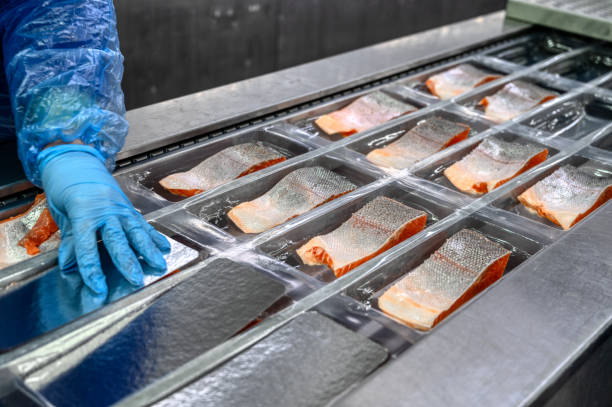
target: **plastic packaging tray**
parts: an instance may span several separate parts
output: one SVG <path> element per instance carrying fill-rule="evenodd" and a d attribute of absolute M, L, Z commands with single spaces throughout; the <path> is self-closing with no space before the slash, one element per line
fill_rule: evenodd
<path fill-rule="evenodd" d="M 118 173 L 116 177 L 123 189 L 136 207 L 144 213 L 166 206 L 173 202 L 183 201 L 185 197 L 174 195 L 160 186 L 159 181 L 170 174 L 187 171 L 218 152 L 233 145 L 242 144 L 248 142 L 260 142 L 278 150 L 289 159 L 300 155 L 317 147 L 308 141 L 308 136 L 294 127 L 282 123 L 253 130 L 248 129 L 209 140 L 203 143 L 179 150 L 155 160 L 151 160 Z M 204 192 L 209 193 L 215 189 Z"/>
<path fill-rule="evenodd" d="M 474 143 L 447 156 L 442 159 L 416 171 L 415 175 L 436 183 L 448 188 L 459 192 L 454 186 L 446 177 L 443 172 L 454 163 L 460 160 L 476 148 L 479 143 Z M 553 157 L 559 150 L 546 144 L 527 139 L 516 134 L 508 130 L 493 133 L 488 137 L 494 137 L 499 138 L 507 142 L 531 143 L 548 149 L 548 158 Z M 465 194 L 476 199 L 476 195 Z"/>
<path fill-rule="evenodd" d="M 524 37 L 522 41 L 519 41 L 487 53 L 489 55 L 494 57 L 512 62 L 519 65 L 530 66 L 555 56 L 565 53 L 574 49 L 583 47 L 587 44 L 584 39 L 567 34 L 563 34 L 551 32 L 543 32 Z"/>
<path fill-rule="evenodd" d="M 450 203 L 418 191 L 414 188 L 395 182 L 390 182 L 371 188 L 362 190 L 352 196 L 342 204 L 316 217 L 311 218 L 309 222 L 297 225 L 283 233 L 275 233 L 270 236 L 262 236 L 254 243 L 260 251 L 275 258 L 300 271 L 323 282 L 328 282 L 336 279 L 332 271 L 326 266 L 312 266 L 304 265 L 295 251 L 313 237 L 331 232 L 349 219 L 352 214 L 377 197 L 382 196 L 390 198 L 406 205 L 423 211 L 427 213 L 427 227 L 452 213 L 457 207 Z"/>
<path fill-rule="evenodd" d="M 582 82 L 589 82 L 597 79 L 608 73 L 612 70 L 612 48 L 600 46 L 569 59 L 561 61 L 549 66 L 545 71 L 565 77 L 565 78 Z"/>

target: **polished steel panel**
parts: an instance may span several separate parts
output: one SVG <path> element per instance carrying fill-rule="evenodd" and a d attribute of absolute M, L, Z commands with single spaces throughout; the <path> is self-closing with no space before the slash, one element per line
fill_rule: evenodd
<path fill-rule="evenodd" d="M 257 406 L 281 406 L 304 407 L 325 405 L 337 395 L 362 378 L 386 360 L 387 352 L 383 347 L 335 323 L 315 312 L 308 312 L 292 321 L 226 364 L 155 406 L 222 406 L 226 407 Z"/>
<path fill-rule="evenodd" d="M 178 367 L 198 354 L 207 350 L 222 342 L 238 332 L 255 319 L 283 295 L 285 286 L 253 268 L 220 258 L 165 293 L 151 305 L 117 324 L 117 331 L 93 348 L 81 350 L 78 356 L 65 354 L 58 366 L 46 373 L 49 383 L 39 390 L 49 400 L 59 406 L 107 406 Z M 107 333 L 100 333 L 105 338 Z"/>

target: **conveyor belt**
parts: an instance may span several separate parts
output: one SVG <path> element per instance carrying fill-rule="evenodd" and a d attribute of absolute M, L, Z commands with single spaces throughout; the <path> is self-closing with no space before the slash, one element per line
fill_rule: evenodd
<path fill-rule="evenodd" d="M 593 44 L 552 31 L 534 30 L 458 52 L 438 61 L 402 71 L 327 96 L 208 133 L 202 133 L 122 162 L 116 176 L 128 196 L 155 226 L 201 253 L 200 261 L 135 293 L 120 293 L 109 304 L 90 313 L 86 310 L 54 331 L 35 337 L 0 356 L 0 366 L 18 376 L 30 389 L 57 397 L 78 379 L 77 371 L 85 376 L 95 370 L 96 355 L 106 361 L 103 344 L 148 327 L 153 339 L 166 328 L 147 323 L 146 313 L 162 300 L 169 315 L 187 314 L 215 320 L 216 315 L 204 315 L 170 295 L 178 284 L 212 276 L 223 258 L 280 282 L 284 298 L 262 314 L 261 323 L 209 350 L 187 354 L 183 360 L 169 349 L 174 369 L 162 378 L 143 375 L 143 382 L 133 382 L 122 405 L 143 405 L 158 401 L 219 367 L 289 322 L 296 321 L 305 312 L 314 310 L 383 346 L 394 358 L 401 358 L 408 370 L 411 358 L 435 338 L 448 347 L 458 323 L 477 316 L 481 325 L 496 319 L 503 322 L 507 308 L 496 307 L 494 292 L 505 291 L 504 298 L 512 298 L 512 288 L 529 286 L 531 266 L 561 238 L 567 243 L 583 229 L 567 232 L 547 222 L 516 210 L 516 194 L 567 162 L 602 175 L 612 175 L 612 160 L 605 149 L 612 134 L 612 93 L 608 88 L 612 75 L 571 75 L 583 65 L 570 63 L 587 55 L 603 53 L 605 44 Z M 428 334 L 397 323 L 371 304 L 375 296 L 438 248 L 445 239 L 464 228 L 475 229 L 512 251 L 505 278 Z M 354 212 L 376 196 L 387 196 L 429 212 L 427 229 L 336 280 L 325 267 L 304 267 L 293 257 L 293 250 L 307 238 L 337 227 Z M 225 213 L 236 203 L 256 198 L 294 169 L 319 165 L 348 177 L 359 189 L 259 235 L 246 235 L 230 224 Z M 480 141 L 493 136 L 534 142 L 547 147 L 551 157 L 544 163 L 478 199 L 462 194 L 443 181 L 439 171 L 469 152 Z M 287 161 L 238 179 L 194 197 L 183 199 L 167 194 L 156 185 L 163 175 L 187 169 L 202 159 L 232 144 L 252 139 L 276 145 L 291 155 Z M 473 131 L 468 139 L 434 155 L 406 171 L 388 173 L 367 162 L 363 156 L 375 146 L 390 141 L 420 121 L 435 115 L 469 124 Z M 324 136 L 312 123 L 313 119 L 374 90 L 382 90 L 391 96 L 419 107 L 418 111 L 344 139 Z M 503 124 L 491 123 L 473 103 L 514 79 L 528 80 L 561 93 L 558 98 Z M 471 63 L 504 76 L 449 101 L 440 101 L 424 90 L 423 82 L 429 75 L 460 63 Z M 49 273 L 55 253 L 47 253 L 3 270 L 0 282 L 11 296 L 17 288 L 40 283 Z M 555 360 L 530 376 L 530 382 L 515 390 L 511 383 L 495 400 L 499 406 L 532 399 L 546 389 L 538 385 L 549 385 L 555 369 L 568 367 Z M 567 344 L 562 350 L 571 356 L 595 339 L 610 320 L 612 305 L 608 281 L 604 281 L 598 311 L 578 341 Z M 497 335 L 478 331 L 482 351 L 494 356 Z M 125 367 L 146 373 L 147 356 Z M 328 402 L 360 377 L 320 398 Z M 470 369 L 483 369 L 476 357 L 463 377 L 469 379 Z M 490 315 L 475 305 L 492 302 Z M 565 285 L 581 277 L 567 271 Z M 472 406 L 478 401 L 467 396 L 458 400 Z M 591 222 L 611 207 L 607 206 L 589 217 Z M 582 313 L 590 312 L 595 303 L 586 301 Z M 31 313 L 25 317 L 34 322 L 41 316 Z M 474 350 L 469 343 L 460 345 L 465 352 Z M 154 339 L 144 347 L 154 352 Z M 391 371 L 397 363 L 393 360 L 385 365 Z M 470 335 L 470 323 L 461 326 Z M 429 380 L 437 381 L 434 368 Z M 431 399 L 433 404 L 449 399 Z"/>

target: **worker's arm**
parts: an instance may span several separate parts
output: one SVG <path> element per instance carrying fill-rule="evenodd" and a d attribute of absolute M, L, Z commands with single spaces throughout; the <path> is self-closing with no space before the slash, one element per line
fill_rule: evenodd
<path fill-rule="evenodd" d="M 129 281 L 142 285 L 143 275 L 136 255 L 141 255 L 152 267 L 165 269 L 162 252 L 169 250 L 168 242 L 149 225 L 133 207 L 109 172 L 113 169 L 116 154 L 123 145 L 128 126 L 124 117 L 125 109 L 120 85 L 123 69 L 116 28 L 115 12 L 111 0 L 8 0 L 1 13 L 0 20 L 3 36 L 3 57 L 18 140 L 18 151 L 27 176 L 36 185 L 44 188 L 52 215 L 63 233 L 59 256 L 60 267 L 66 269 L 77 263 L 84 282 L 97 293 L 106 291 L 105 279 L 101 269 L 96 241 L 101 236 L 115 264 Z"/>

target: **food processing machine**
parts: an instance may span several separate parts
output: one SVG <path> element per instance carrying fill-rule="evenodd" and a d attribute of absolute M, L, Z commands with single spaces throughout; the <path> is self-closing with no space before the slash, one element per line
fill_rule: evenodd
<path fill-rule="evenodd" d="M 147 276 L 145 288 L 137 289 L 122 281 L 108 259 L 103 259 L 109 280 L 109 297 L 96 298 L 72 275 L 58 271 L 55 250 L 0 270 L 2 352 L 0 356 L 0 405 L 258 405 L 421 406 L 610 405 L 612 382 L 612 257 L 609 253 L 612 205 L 608 202 L 568 232 L 521 209 L 515 197 L 565 163 L 583 167 L 602 177 L 612 176 L 612 47 L 608 43 L 506 20 L 500 12 L 128 112 L 131 129 L 114 174 L 127 195 L 152 225 L 173 240 L 166 276 Z M 504 277 L 425 334 L 387 317 L 375 304 L 381 291 L 422 262 L 450 236 L 463 228 L 473 228 L 512 251 Z M 338 279 L 325 267 L 304 267 L 295 256 L 295 249 L 310 237 L 335 229 L 363 204 L 382 194 L 429 213 L 426 229 Z M 237 203 L 259 196 L 294 169 L 320 165 L 351 179 L 360 188 L 259 235 L 244 234 L 228 221 L 226 212 Z M 527 140 L 549 148 L 548 160 L 481 197 L 471 197 L 451 188 L 440 172 L 493 134 L 508 140 Z M 225 147 L 254 139 L 276 146 L 291 157 L 286 161 L 189 198 L 172 196 L 158 186 L 159 179 L 173 172 L 184 171 Z M 390 174 L 364 160 L 364 154 L 434 114 L 470 125 L 470 138 L 431 156 L 410 169 Z M 327 137 L 312 124 L 314 119 L 376 89 L 419 107 L 417 111 L 347 138 Z M 518 78 L 558 92 L 560 96 L 506 123 L 494 124 L 475 108 L 476 102 Z M 501 74 L 501 78 L 448 101 L 439 101 L 424 90 L 423 81 L 432 74 L 464 62 Z M 0 194 L 2 219 L 20 212 L 37 193 L 23 178 L 7 148 Z"/>

